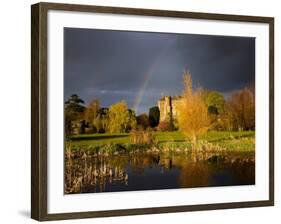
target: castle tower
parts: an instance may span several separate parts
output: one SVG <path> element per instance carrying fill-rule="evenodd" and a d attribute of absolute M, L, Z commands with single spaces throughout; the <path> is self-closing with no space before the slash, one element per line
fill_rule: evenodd
<path fill-rule="evenodd" d="M 160 122 L 163 121 L 174 121 L 174 119 L 177 119 L 178 115 L 178 107 L 181 105 L 182 101 L 182 97 L 180 96 L 164 96 L 158 101 L 158 105 L 160 113 Z"/>
<path fill-rule="evenodd" d="M 165 96 L 158 101 L 158 105 L 160 113 L 160 121 L 170 120 L 170 116 L 174 115 L 173 114 L 172 103 L 172 97 L 170 96 Z"/>

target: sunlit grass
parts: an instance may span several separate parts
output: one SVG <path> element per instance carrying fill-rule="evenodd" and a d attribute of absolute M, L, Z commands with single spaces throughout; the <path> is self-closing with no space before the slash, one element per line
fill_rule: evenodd
<path fill-rule="evenodd" d="M 207 142 L 225 149 L 231 151 L 255 151 L 255 132 L 253 131 L 228 132 L 222 131 L 210 131 L 201 136 L 199 140 Z M 130 135 L 126 133 L 118 134 L 107 134 L 92 134 L 76 135 L 69 138 L 72 141 L 66 141 L 66 145 L 69 146 L 71 143 L 71 147 L 95 147 L 103 145 L 127 144 L 132 144 L 131 140 Z M 169 146 L 173 148 L 178 148 L 187 147 L 189 144 L 186 138 L 182 133 L 178 131 L 179 132 L 155 132 L 155 142 L 160 146 Z"/>

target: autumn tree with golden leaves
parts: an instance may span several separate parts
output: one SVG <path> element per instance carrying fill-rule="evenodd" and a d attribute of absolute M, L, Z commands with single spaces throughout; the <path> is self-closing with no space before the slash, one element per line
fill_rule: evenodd
<path fill-rule="evenodd" d="M 134 112 L 128 109 L 127 105 L 125 101 L 121 101 L 117 103 L 110 106 L 109 111 L 109 115 L 108 128 L 110 133 L 123 133 L 127 132 L 131 129 L 135 128 L 136 124 L 136 120 Z"/>
<path fill-rule="evenodd" d="M 183 96 L 182 103 L 179 107 L 179 117 L 178 121 L 180 130 L 190 139 L 193 144 L 196 144 L 199 136 L 208 130 L 210 123 L 208 116 L 208 109 L 202 98 L 202 92 L 200 89 L 192 90 L 192 78 L 190 72 L 185 72 L 183 77 L 184 89 L 182 96 Z"/>
<path fill-rule="evenodd" d="M 98 114 L 98 112 L 100 108 L 100 104 L 98 100 L 94 99 L 89 103 L 89 104 L 86 109 L 84 113 L 84 117 L 86 121 L 90 123 L 94 123 L 94 121 L 96 118 Z"/>

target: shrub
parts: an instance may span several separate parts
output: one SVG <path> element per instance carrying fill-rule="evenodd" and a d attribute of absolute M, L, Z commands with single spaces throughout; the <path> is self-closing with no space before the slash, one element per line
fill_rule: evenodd
<path fill-rule="evenodd" d="M 141 129 L 136 129 L 132 130 L 130 134 L 132 143 L 135 144 L 148 144 L 150 145 L 155 143 L 155 136 L 154 132 L 150 129 L 149 128 L 145 130 Z"/>
<path fill-rule="evenodd" d="M 166 121 L 161 121 L 158 125 L 158 130 L 161 131 L 169 131 L 170 129 L 170 123 Z"/>

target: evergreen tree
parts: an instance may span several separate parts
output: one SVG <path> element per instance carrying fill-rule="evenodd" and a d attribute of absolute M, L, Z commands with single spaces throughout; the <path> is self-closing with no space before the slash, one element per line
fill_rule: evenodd
<path fill-rule="evenodd" d="M 152 127 L 156 127 L 159 123 L 160 115 L 160 111 L 158 107 L 156 105 L 155 107 L 151 107 L 149 110 L 149 125 Z"/>

